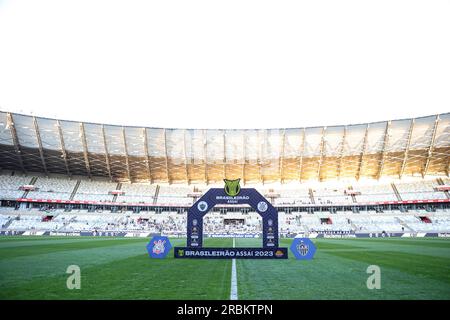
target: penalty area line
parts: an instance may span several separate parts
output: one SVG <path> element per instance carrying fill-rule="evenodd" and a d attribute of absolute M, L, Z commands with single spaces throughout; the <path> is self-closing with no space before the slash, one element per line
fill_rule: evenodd
<path fill-rule="evenodd" d="M 232 268 L 231 279 L 231 283 L 230 300 L 238 300 L 237 280 L 236 261 L 236 259 L 232 259 Z M 233 248 L 235 248 L 235 238 L 233 238 Z"/>

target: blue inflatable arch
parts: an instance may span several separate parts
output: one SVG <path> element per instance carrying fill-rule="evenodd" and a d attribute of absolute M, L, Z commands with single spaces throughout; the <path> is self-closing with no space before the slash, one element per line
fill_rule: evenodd
<path fill-rule="evenodd" d="M 262 244 L 263 248 L 278 248 L 278 212 L 267 199 L 260 194 L 255 188 L 242 188 L 237 196 L 228 196 L 223 188 L 211 188 L 188 210 L 187 233 L 187 247 L 192 248 L 201 248 L 203 245 L 203 217 L 215 206 L 219 204 L 234 204 L 241 205 L 246 204 L 253 208 L 262 218 Z"/>

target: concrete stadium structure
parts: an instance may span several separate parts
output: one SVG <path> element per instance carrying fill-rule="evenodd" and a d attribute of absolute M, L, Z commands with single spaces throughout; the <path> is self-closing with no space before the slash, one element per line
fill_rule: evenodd
<path fill-rule="evenodd" d="M 447 236 L 450 232 L 450 185 L 449 172 L 450 150 L 450 113 L 419 118 L 343 126 L 283 129 L 213 130 L 126 127 L 42 118 L 0 111 L 0 218 L 2 234 L 86 233 L 92 235 L 98 232 L 118 236 L 147 236 L 154 233 L 185 237 L 186 210 L 211 187 L 223 186 L 223 179 L 241 178 L 242 184 L 254 187 L 274 205 L 280 213 L 281 236 L 304 234 L 310 236 L 365 236 L 369 234 Z M 244 206 L 218 205 L 205 222 L 206 234 L 212 236 L 241 235 L 260 235 L 261 224 L 253 209 Z"/>
<path fill-rule="evenodd" d="M 417 118 L 372 123 L 325 127 L 233 130 L 227 129 L 208 130 L 130 127 L 59 120 L 9 113 L 0 111 L 0 168 L 25 172 L 59 173 L 69 176 L 106 177 L 112 181 L 146 182 L 155 183 L 207 184 L 220 182 L 225 178 L 241 178 L 243 184 L 252 183 L 263 184 L 277 182 L 284 183 L 314 180 L 323 181 L 349 178 L 358 180 L 362 178 L 378 179 L 386 176 L 401 177 L 408 175 L 449 175 L 450 133 L 450 113 Z"/>

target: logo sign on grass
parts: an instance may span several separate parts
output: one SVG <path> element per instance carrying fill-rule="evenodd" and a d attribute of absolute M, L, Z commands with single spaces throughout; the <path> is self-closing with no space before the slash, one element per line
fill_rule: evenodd
<path fill-rule="evenodd" d="M 316 248 L 313 242 L 308 238 L 295 238 L 292 243 L 290 247 L 290 248 L 297 260 L 312 260 L 316 251 Z"/>
<path fill-rule="evenodd" d="M 169 237 L 161 236 L 154 236 L 147 245 L 147 249 L 148 253 L 151 258 L 165 258 L 169 252 L 171 250 L 172 246 L 168 238 Z"/>

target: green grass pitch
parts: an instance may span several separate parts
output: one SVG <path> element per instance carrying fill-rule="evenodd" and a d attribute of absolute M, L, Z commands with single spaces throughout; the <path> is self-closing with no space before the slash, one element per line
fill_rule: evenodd
<path fill-rule="evenodd" d="M 145 249 L 149 239 L 68 237 L 0 237 L 0 299 L 178 299 L 182 300 L 199 299 L 229 299 L 231 283 L 231 260 L 203 260 L 173 259 L 173 249 L 166 259 L 150 259 Z M 316 239 L 317 253 L 312 261 L 296 261 L 291 252 L 289 260 L 237 260 L 237 275 L 238 295 L 240 300 L 255 299 L 450 299 L 450 239 L 424 238 L 393 238 L 389 239 Z M 66 286 L 67 277 L 66 270 L 69 265 L 78 265 L 81 270 L 81 290 L 69 290 Z M 367 290 L 366 281 L 369 276 L 366 272 L 368 265 L 378 265 L 381 269 L 381 289 Z M 232 239 L 205 239 L 205 246 L 232 247 Z M 236 239 L 236 246 L 260 247 L 260 239 Z M 185 246 L 185 239 L 171 239 L 172 245 Z M 279 246 L 289 247 L 292 240 L 282 239 Z"/>

